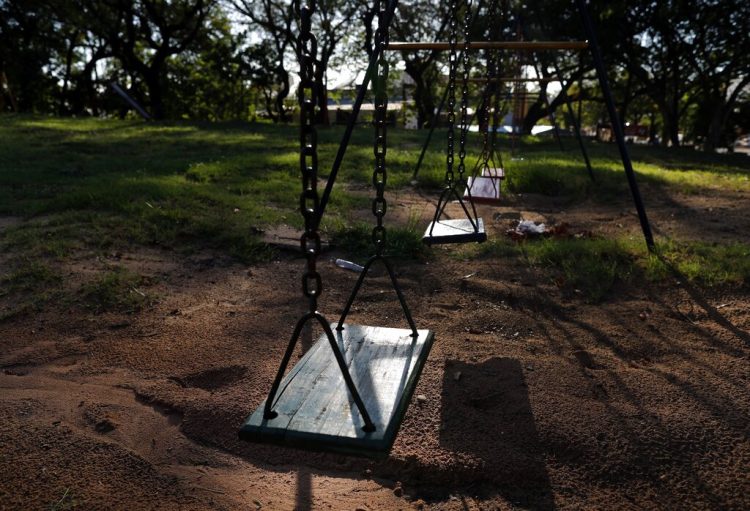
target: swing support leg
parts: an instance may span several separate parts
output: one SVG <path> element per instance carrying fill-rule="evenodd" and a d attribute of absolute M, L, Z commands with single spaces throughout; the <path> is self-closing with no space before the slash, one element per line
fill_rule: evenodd
<path fill-rule="evenodd" d="M 379 260 L 382 261 L 391 279 L 393 287 L 396 293 L 406 319 L 412 332 L 412 337 L 417 338 L 418 334 L 416 326 L 394 273 L 392 266 L 386 256 L 377 254 L 369 258 L 360 274 L 358 279 L 343 311 L 336 328 L 339 332 L 344 329 L 344 322 L 359 291 L 369 270 L 374 262 Z"/>
<path fill-rule="evenodd" d="M 466 207 L 465 202 L 455 189 L 462 183 L 459 183 L 448 186 L 442 191 L 433 219 L 430 230 L 430 236 L 432 234 L 434 227 L 440 219 L 448 202 L 450 194 L 454 195 L 461 206 L 475 233 L 479 231 L 479 225 L 477 220 L 478 214 L 471 198 L 471 193 L 469 189 L 468 198 L 473 212 L 473 216 Z"/>
<path fill-rule="evenodd" d="M 311 319 L 316 319 L 323 328 L 348 389 L 364 421 L 363 430 L 367 432 L 375 431 L 375 426 L 353 381 L 343 354 L 339 348 L 329 324 L 319 312 L 312 312 L 303 316 L 297 323 L 282 360 L 268 396 L 264 408 L 263 418 L 270 421 L 278 416 L 277 412 L 273 411 L 277 392 L 304 325 Z"/>
<path fill-rule="evenodd" d="M 654 253 L 655 245 L 650 225 L 638 186 L 630 157 L 625 141 L 622 127 L 618 117 L 602 57 L 598 44 L 592 21 L 588 12 L 586 0 L 576 0 L 577 5 L 589 43 L 594 63 L 613 129 L 631 192 L 636 208 L 646 243 L 649 251 Z"/>

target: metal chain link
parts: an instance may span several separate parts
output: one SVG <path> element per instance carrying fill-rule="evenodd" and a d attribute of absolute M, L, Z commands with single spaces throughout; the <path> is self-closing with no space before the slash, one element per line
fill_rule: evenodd
<path fill-rule="evenodd" d="M 505 84 L 498 82 L 495 89 L 495 94 L 493 100 L 493 115 L 492 120 L 493 130 L 490 143 L 492 152 L 498 157 L 498 163 L 501 168 L 504 167 L 501 156 L 499 151 L 496 151 L 498 138 L 497 129 L 500 123 L 501 109 L 501 97 L 505 90 Z M 498 78 L 504 74 L 503 69 L 503 52 L 497 51 L 494 55 L 494 63 L 493 65 L 495 73 Z M 498 39 L 502 38 L 504 29 L 502 28 L 507 22 L 507 14 L 505 2 L 503 2 L 502 20 L 498 24 L 498 28 L 495 35 Z"/>
<path fill-rule="evenodd" d="M 450 4 L 451 17 L 449 25 L 449 43 L 450 47 L 449 56 L 448 106 L 447 115 L 448 124 L 447 143 L 447 153 L 446 164 L 445 185 L 449 188 L 453 186 L 454 179 L 453 165 L 454 167 L 455 113 L 455 106 L 456 102 L 455 89 L 456 70 L 458 57 L 457 54 L 457 3 L 453 0 Z"/>
<path fill-rule="evenodd" d="M 468 82 L 470 67 L 469 50 L 471 15 L 471 1 L 467 0 L 465 5 L 463 33 L 464 31 L 464 40 L 462 58 L 462 80 L 461 103 L 460 109 L 461 115 L 461 126 L 459 146 L 459 159 L 458 172 L 460 181 L 464 180 L 466 150 L 466 144 L 468 129 L 467 123 L 468 119 L 467 113 L 468 107 Z"/>
<path fill-rule="evenodd" d="M 375 137 L 373 150 L 375 158 L 375 163 L 372 180 L 373 185 L 376 191 L 376 196 L 372 202 L 372 211 L 377 223 L 372 232 L 372 239 L 375 246 L 377 255 L 381 255 L 385 247 L 386 231 L 382 221 L 387 209 L 387 204 L 384 193 L 387 177 L 386 164 L 387 136 L 387 114 L 388 96 L 387 87 L 389 67 L 385 51 L 388 41 L 387 11 L 385 2 L 377 0 L 375 6 L 377 11 L 378 27 L 376 33 L 376 43 L 381 49 L 378 65 L 377 74 L 373 82 L 374 102 L 374 123 Z"/>
<path fill-rule="evenodd" d="M 490 138 L 489 134 L 490 128 L 490 114 L 493 104 L 493 98 L 497 97 L 499 86 L 499 82 L 492 82 L 499 77 L 495 71 L 495 61 L 493 57 L 495 53 L 500 53 L 490 50 L 486 50 L 486 83 L 483 98 L 484 111 L 482 112 L 485 129 L 483 130 L 482 169 L 489 170 L 489 162 L 491 153 Z M 489 3 L 487 17 L 489 21 L 487 29 L 487 40 L 494 40 L 493 28 L 497 11 L 497 0 L 493 0 Z"/>
<path fill-rule="evenodd" d="M 300 210 L 305 222 L 305 230 L 300 240 L 301 248 L 307 260 L 307 267 L 302 279 L 302 291 L 309 300 L 309 310 L 314 313 L 317 309 L 317 300 L 322 291 L 322 279 L 316 268 L 317 258 L 321 249 L 321 241 L 317 227 L 320 203 L 317 188 L 318 154 L 317 147 L 317 132 L 315 127 L 316 87 L 314 77 L 317 64 L 317 40 L 311 31 L 312 19 L 316 7 L 315 0 L 308 0 L 300 9 L 301 28 L 298 38 L 298 58 L 300 66 L 298 96 L 300 108 L 300 167 L 302 178 L 302 191 L 300 195 Z"/>

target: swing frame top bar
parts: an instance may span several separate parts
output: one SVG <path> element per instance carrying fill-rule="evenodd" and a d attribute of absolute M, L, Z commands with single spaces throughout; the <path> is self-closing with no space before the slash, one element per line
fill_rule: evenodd
<path fill-rule="evenodd" d="M 547 50 L 583 50 L 589 47 L 589 41 L 472 41 L 467 43 L 469 49 L 487 49 L 510 50 L 540 51 Z M 430 50 L 450 50 L 450 42 L 389 42 L 387 48 L 389 50 L 409 51 Z M 459 41 L 456 46 L 460 48 L 464 47 L 464 42 Z"/>
<path fill-rule="evenodd" d="M 538 82 L 542 82 L 561 81 L 561 79 L 554 78 L 550 77 L 538 78 L 525 78 L 503 77 L 487 78 L 479 77 L 474 78 L 470 78 L 467 80 L 471 83 L 493 83 L 516 82 L 520 83 L 531 82 L 529 83 Z"/>

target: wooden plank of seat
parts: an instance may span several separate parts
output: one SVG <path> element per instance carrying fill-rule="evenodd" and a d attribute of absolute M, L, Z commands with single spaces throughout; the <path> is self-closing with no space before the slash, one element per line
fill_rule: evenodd
<path fill-rule="evenodd" d="M 422 238 L 423 243 L 430 245 L 441 244 L 478 242 L 480 243 L 486 241 L 487 237 L 482 218 L 477 219 L 477 231 L 468 219 L 463 219 L 441 220 L 429 224 Z"/>
<path fill-rule="evenodd" d="M 341 332 L 334 330 L 336 340 L 343 352 L 354 382 L 376 427 L 374 432 L 363 432 L 364 423 L 352 400 L 324 333 L 282 381 L 274 409 L 279 415 L 269 421 L 263 418 L 264 402 L 246 419 L 239 432 L 240 439 L 254 442 L 269 443 L 301 448 L 373 457 L 386 456 L 394 441 L 433 341 L 434 334 L 427 330 L 418 330 L 418 338 L 411 337 L 411 330 L 346 324 Z"/>
<path fill-rule="evenodd" d="M 470 200 L 475 203 L 487 204 L 492 205 L 498 205 L 501 201 L 501 195 L 499 179 L 494 177 L 477 176 L 468 178 L 467 183 L 467 189 L 465 190 L 463 198 L 466 200 Z M 469 189 L 471 195 L 469 198 Z"/>
<path fill-rule="evenodd" d="M 482 176 L 491 178 L 500 179 L 504 179 L 505 175 L 504 168 L 500 167 L 495 167 L 491 168 L 486 168 L 482 170 Z"/>

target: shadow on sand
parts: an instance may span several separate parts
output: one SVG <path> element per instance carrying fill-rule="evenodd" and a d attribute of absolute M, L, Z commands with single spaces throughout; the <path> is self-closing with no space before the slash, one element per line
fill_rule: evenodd
<path fill-rule="evenodd" d="M 442 396 L 442 423 L 444 427 L 440 435 L 440 446 L 455 452 L 465 453 L 478 460 L 476 479 L 478 483 L 487 483 L 492 488 L 488 492 L 498 494 L 515 505 L 540 510 L 551 510 L 555 508 L 544 456 L 538 437 L 521 366 L 518 360 L 507 358 L 493 358 L 478 364 L 472 364 L 451 360 L 446 362 Z"/>

